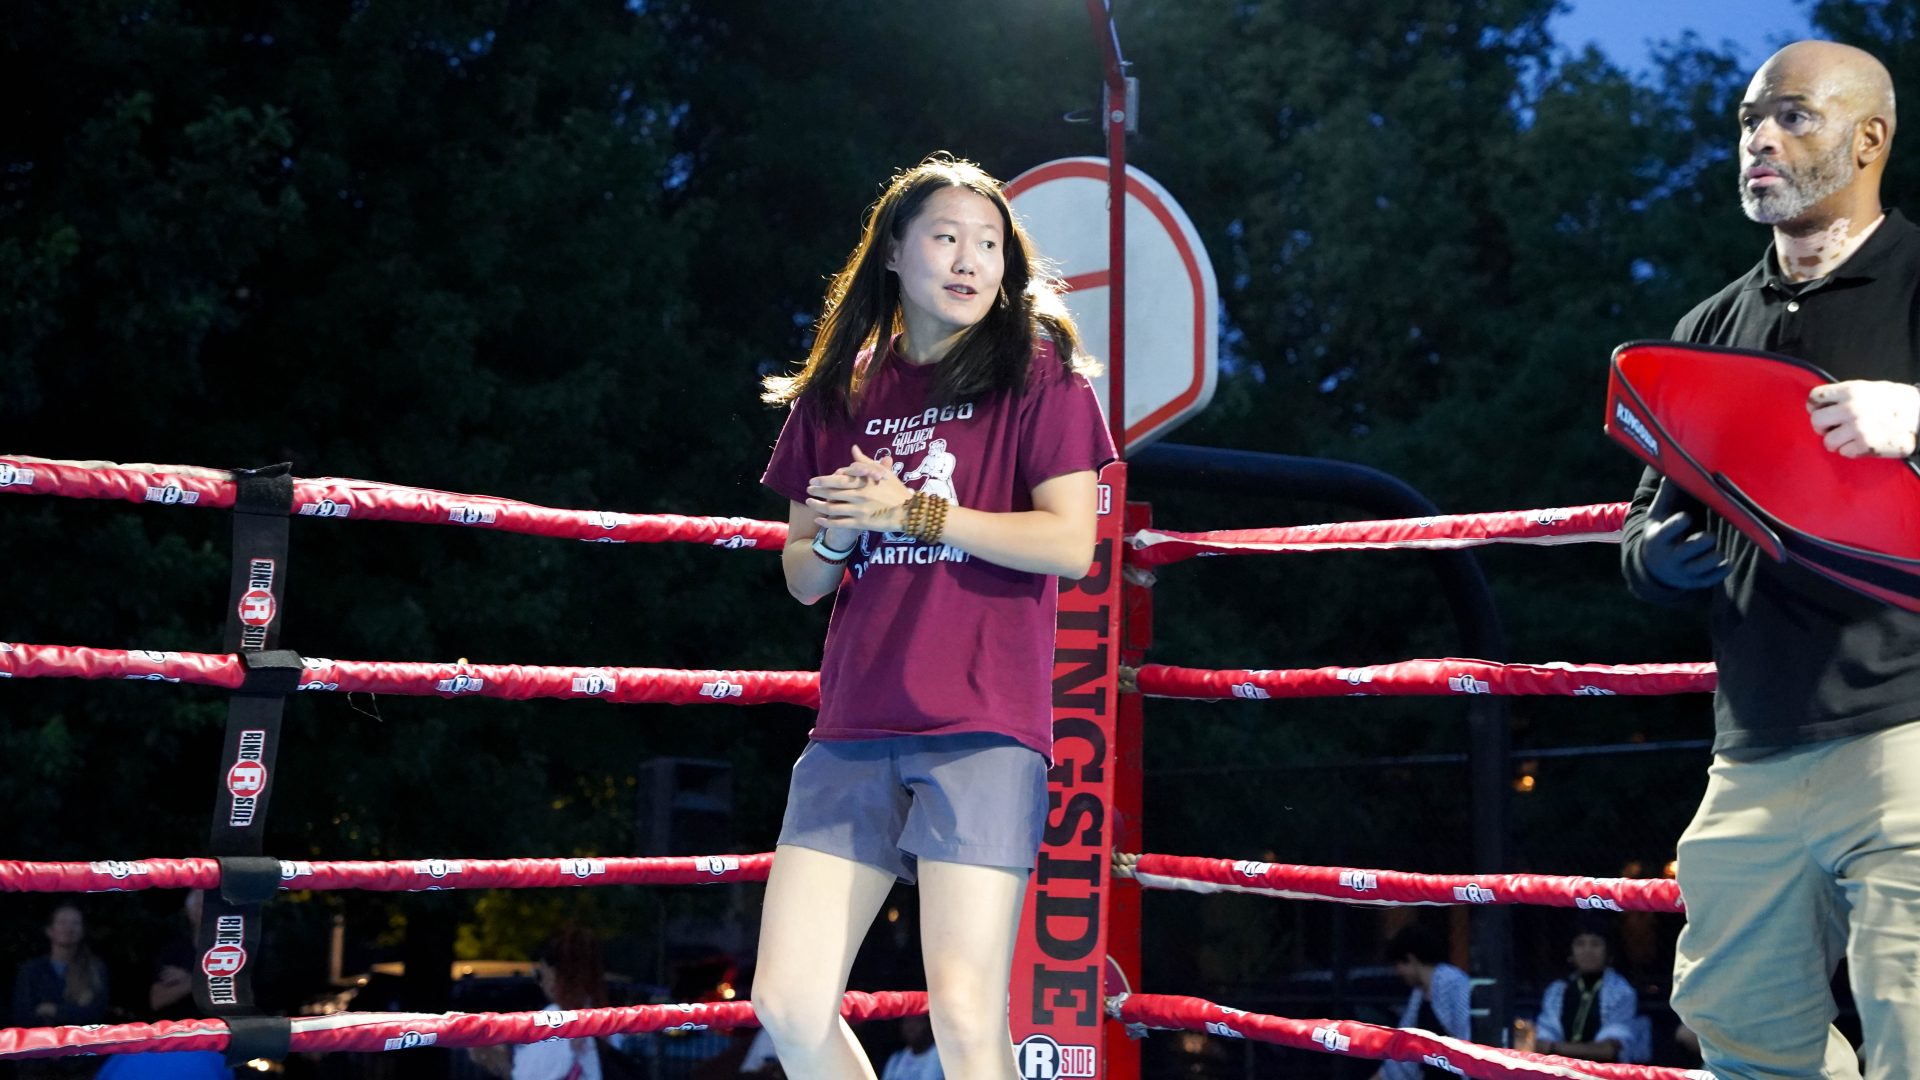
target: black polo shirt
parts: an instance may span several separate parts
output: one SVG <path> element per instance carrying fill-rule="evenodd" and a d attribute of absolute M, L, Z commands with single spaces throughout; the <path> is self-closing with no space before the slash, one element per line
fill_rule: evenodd
<path fill-rule="evenodd" d="M 1790 564 L 1773 563 L 1728 522 L 1708 514 L 1708 525 L 1733 569 L 1726 581 L 1712 592 L 1710 624 L 1720 684 L 1715 700 L 1715 753 L 1749 747 L 1777 747 L 1865 733 L 1920 719 L 1920 616 L 1871 600 Z M 1867 242 L 1827 278 L 1804 284 L 1790 283 L 1779 271 L 1772 245 L 1751 272 L 1724 288 L 1681 319 L 1673 334 L 1675 340 L 1776 352 L 1814 363 L 1837 378 L 1920 383 L 1920 229 L 1892 210 Z M 1623 541 L 1630 549 L 1637 545 L 1658 477 L 1649 469 L 1635 494 Z M 1644 599 L 1671 602 L 1686 599 L 1629 569 L 1629 584 Z"/>

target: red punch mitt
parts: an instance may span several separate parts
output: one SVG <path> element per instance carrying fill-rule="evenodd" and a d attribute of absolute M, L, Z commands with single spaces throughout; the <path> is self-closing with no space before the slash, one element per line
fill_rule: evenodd
<path fill-rule="evenodd" d="M 1671 342 L 1629 342 L 1616 349 L 1612 358 L 1605 428 L 1613 439 L 1736 526 L 1776 562 L 1789 559 L 1849 588 L 1906 609 L 1920 611 L 1920 472 L 1909 459 L 1847 458 L 1827 450 L 1809 421 L 1806 400 L 1813 387 L 1835 381 L 1815 365 L 1775 354 Z"/>

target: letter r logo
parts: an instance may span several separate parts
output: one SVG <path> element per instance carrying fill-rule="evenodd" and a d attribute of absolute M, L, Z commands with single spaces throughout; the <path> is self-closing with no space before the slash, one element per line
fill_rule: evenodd
<path fill-rule="evenodd" d="M 1060 1048 L 1057 1042 L 1045 1035 L 1036 1034 L 1028 1037 L 1017 1047 L 1016 1060 L 1020 1077 L 1024 1080 L 1055 1080 L 1060 1074 Z"/>

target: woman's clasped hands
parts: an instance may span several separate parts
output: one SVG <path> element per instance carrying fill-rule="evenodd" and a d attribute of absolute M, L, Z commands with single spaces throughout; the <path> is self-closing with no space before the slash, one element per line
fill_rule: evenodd
<path fill-rule="evenodd" d="M 890 453 L 883 450 L 878 459 L 869 456 L 856 445 L 852 448 L 853 460 L 830 475 L 814 477 L 809 481 L 806 505 L 814 511 L 816 525 L 823 529 L 836 529 L 857 532 L 869 530 L 896 531 L 905 524 L 904 505 L 914 492 L 898 477 L 901 465 L 894 462 Z"/>

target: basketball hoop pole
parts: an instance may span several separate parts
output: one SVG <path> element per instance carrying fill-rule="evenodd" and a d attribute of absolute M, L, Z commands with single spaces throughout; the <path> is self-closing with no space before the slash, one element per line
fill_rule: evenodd
<path fill-rule="evenodd" d="M 1104 75 L 1103 113 L 1107 136 L 1109 241 L 1109 328 L 1106 360 L 1110 394 L 1109 425 L 1116 453 L 1124 463 L 1127 455 L 1126 361 L 1127 271 L 1126 216 L 1128 207 L 1126 133 L 1137 128 L 1136 106 L 1108 0 L 1086 0 L 1091 23 L 1101 51 Z M 1112 752 L 1111 826 L 1106 835 L 1108 859 L 1119 844 L 1139 851 L 1143 792 L 1143 740 L 1141 699 L 1136 695 L 1123 697 L 1116 692 Z M 1141 902 L 1137 889 L 1122 897 L 1111 887 L 1104 892 L 1108 981 L 1116 974 L 1137 981 L 1142 973 Z M 1121 585 L 1116 625 L 1122 649 L 1143 650 L 1151 630 L 1151 607 L 1141 586 Z M 1142 1073 L 1139 1043 L 1115 1034 L 1110 1026 L 1103 1044 L 1102 1080 L 1138 1080 Z M 1124 466 L 1117 472 L 1122 485 L 1111 510 L 1133 526 L 1135 517 L 1150 524 L 1150 509 L 1125 502 Z M 1111 571 L 1118 577 L 1120 558 Z"/>
<path fill-rule="evenodd" d="M 1104 357 L 1112 406 L 1108 420 L 1116 451 L 1124 461 L 1126 454 L 1125 339 L 1126 292 L 1125 288 L 1126 252 L 1126 135 L 1130 125 L 1128 83 L 1115 27 L 1106 0 L 1086 0 L 1089 16 L 1102 53 L 1104 73 L 1103 116 L 1107 133 L 1109 233 L 1109 326 L 1108 355 Z"/>

